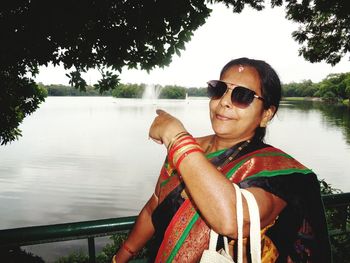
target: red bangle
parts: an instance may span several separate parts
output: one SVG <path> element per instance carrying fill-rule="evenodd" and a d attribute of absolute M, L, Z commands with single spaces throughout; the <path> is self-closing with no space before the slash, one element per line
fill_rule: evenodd
<path fill-rule="evenodd" d="M 203 152 L 203 150 L 199 148 L 194 148 L 196 149 L 192 149 L 186 152 L 180 156 L 175 166 L 177 171 L 179 171 L 179 166 L 181 162 L 182 162 L 184 158 L 188 156 L 190 153 L 199 152 Z"/>
<path fill-rule="evenodd" d="M 181 148 L 186 145 L 193 144 L 199 144 L 193 139 L 188 139 L 188 141 L 184 140 L 184 142 L 180 142 L 180 143 L 173 146 L 171 150 L 171 151 L 175 151 L 179 149 L 180 148 Z"/>
<path fill-rule="evenodd" d="M 124 243 L 123 242 L 122 248 L 126 250 L 127 252 L 133 256 L 137 255 L 136 254 L 136 252 L 134 252 Z"/>
<path fill-rule="evenodd" d="M 181 137 L 173 143 L 171 147 L 168 148 L 169 153 L 170 151 L 174 151 L 175 148 L 178 148 L 179 145 L 184 142 L 189 141 L 196 143 L 196 140 L 191 136 L 183 136 L 185 137 Z"/>
<path fill-rule="evenodd" d="M 193 144 L 191 145 L 198 145 L 198 143 L 190 141 L 189 141 L 175 147 L 173 147 L 169 153 L 169 158 L 172 163 L 173 161 L 173 159 L 175 152 L 185 146 Z"/>
<path fill-rule="evenodd" d="M 191 136 L 188 132 L 182 131 L 184 132 L 181 132 L 174 136 L 170 141 L 167 147 L 168 150 L 170 150 L 170 149 L 175 142 L 181 138 L 185 136 Z"/>
<path fill-rule="evenodd" d="M 174 142 L 172 146 L 171 146 L 169 150 L 172 148 L 176 147 L 178 145 L 182 142 L 188 140 L 195 142 L 197 141 L 193 138 L 194 137 L 190 135 L 186 135 L 182 137 L 181 137 Z"/>
<path fill-rule="evenodd" d="M 169 154 L 173 153 L 183 146 L 193 143 L 191 144 L 199 144 L 195 141 L 196 140 L 192 138 L 188 138 L 188 139 L 181 141 L 180 142 L 173 145 L 169 151 Z"/>

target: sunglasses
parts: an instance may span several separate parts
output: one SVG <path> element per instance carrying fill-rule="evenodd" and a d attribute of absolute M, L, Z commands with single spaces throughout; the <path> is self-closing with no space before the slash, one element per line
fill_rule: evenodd
<path fill-rule="evenodd" d="M 242 86 L 236 86 L 232 89 L 228 87 L 228 84 L 235 85 L 231 83 L 227 83 L 219 80 L 212 80 L 207 82 L 208 86 L 207 91 L 208 97 L 214 99 L 218 99 L 222 97 L 227 91 L 229 89 L 233 90 L 232 91 L 231 96 L 231 100 L 233 105 L 239 108 L 244 108 L 248 107 L 253 101 L 255 97 L 256 98 L 259 99 L 263 101 L 264 99 L 256 94 L 254 91 Z"/>

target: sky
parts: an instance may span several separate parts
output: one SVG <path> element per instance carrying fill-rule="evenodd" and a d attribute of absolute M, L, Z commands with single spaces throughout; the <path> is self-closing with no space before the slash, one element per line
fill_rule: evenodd
<path fill-rule="evenodd" d="M 123 70 L 120 77 L 122 83 L 138 83 L 168 85 L 178 85 L 188 87 L 204 87 L 207 80 L 219 78 L 219 72 L 226 63 L 232 59 L 240 57 L 246 57 L 264 60 L 268 63 L 277 71 L 282 83 L 298 82 L 309 79 L 315 82 L 319 82 L 331 73 L 350 72 L 349 53 L 337 65 L 332 66 L 324 62 L 316 63 L 307 62 L 303 57 L 298 56 L 299 44 L 292 38 L 291 33 L 297 29 L 299 25 L 286 19 L 284 7 L 272 8 L 267 8 L 263 11 L 256 11 L 247 7 L 239 14 L 234 13 L 223 5 L 216 4 L 212 6 L 213 11 L 205 24 L 195 31 L 191 41 L 185 45 L 186 49 L 181 52 L 181 56 L 174 55 L 171 65 L 164 68 L 156 68 L 150 72 L 138 70 Z M 61 67 L 40 67 L 40 72 L 34 80 L 47 84 L 68 84 L 68 79 L 65 75 L 66 71 Z M 91 70 L 83 76 L 89 85 L 94 84 L 101 77 L 97 70 Z"/>

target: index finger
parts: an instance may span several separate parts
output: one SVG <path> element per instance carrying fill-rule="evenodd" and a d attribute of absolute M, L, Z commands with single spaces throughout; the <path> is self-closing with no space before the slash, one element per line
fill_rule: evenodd
<path fill-rule="evenodd" d="M 159 116 L 160 115 L 167 114 L 167 112 L 161 109 L 157 109 L 156 112 Z"/>

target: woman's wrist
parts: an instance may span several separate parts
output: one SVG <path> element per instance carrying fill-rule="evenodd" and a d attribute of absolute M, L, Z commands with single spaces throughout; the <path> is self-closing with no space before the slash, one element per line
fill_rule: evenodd
<path fill-rule="evenodd" d="M 191 135 L 185 130 L 180 130 L 176 132 L 172 132 L 168 134 L 164 135 L 164 138 L 163 136 L 162 140 L 167 149 L 170 150 L 171 146 L 173 145 L 175 141 L 185 135 Z"/>
<path fill-rule="evenodd" d="M 179 167 L 183 159 L 187 157 L 190 154 L 196 152 L 203 152 L 202 148 L 199 145 L 196 141 L 189 133 L 185 132 L 179 132 L 179 133 L 175 135 L 168 145 L 168 159 L 171 165 L 177 170 L 179 170 Z"/>
<path fill-rule="evenodd" d="M 133 250 L 124 242 L 121 248 L 123 249 L 131 255 L 132 257 L 138 255 L 136 254 L 138 253 Z"/>
<path fill-rule="evenodd" d="M 190 134 L 185 131 L 182 131 L 178 133 L 171 138 L 168 143 L 165 143 L 166 146 L 169 152 L 170 149 L 177 140 L 186 135 L 188 135 Z"/>
<path fill-rule="evenodd" d="M 136 252 L 127 245 L 126 246 L 125 241 L 121 246 L 117 252 L 113 257 L 112 259 L 112 263 L 122 263 L 127 262 L 133 257 L 137 255 L 137 252 Z"/>

